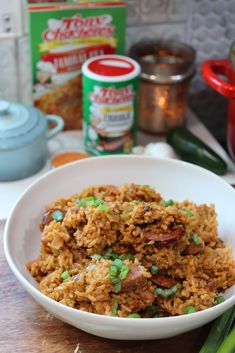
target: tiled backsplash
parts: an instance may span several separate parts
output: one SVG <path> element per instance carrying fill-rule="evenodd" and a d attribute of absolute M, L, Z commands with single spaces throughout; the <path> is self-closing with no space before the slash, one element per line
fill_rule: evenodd
<path fill-rule="evenodd" d="M 127 39 L 127 49 L 132 44 L 142 39 L 149 38 L 153 39 L 156 38 L 171 38 L 184 40 L 188 41 L 187 34 L 188 19 L 191 15 L 191 0 L 129 0 L 128 2 Z"/>
<path fill-rule="evenodd" d="M 14 101 L 18 98 L 18 93 L 19 89 L 18 82 L 18 75 L 17 68 L 16 53 L 17 51 L 16 46 L 16 42 L 14 37 L 10 38 L 0 38 L 0 73 L 1 77 L 0 82 L 0 98 L 5 98 Z"/>
<path fill-rule="evenodd" d="M 190 104 L 202 120 L 206 120 L 206 115 L 214 116 L 212 121 L 206 121 L 209 128 L 211 124 L 218 125 L 218 134 L 223 132 L 225 124 L 221 125 L 226 114 L 225 107 L 225 100 L 205 85 L 200 73 L 200 68 L 202 61 L 208 58 L 218 58 L 227 57 L 231 43 L 235 37 L 235 24 L 234 20 L 235 6 L 235 0 L 127 0 L 128 6 L 127 35 L 127 51 L 133 43 L 146 38 L 171 38 L 180 40 L 190 43 L 197 51 L 197 73 L 192 82 L 192 94 Z M 5 2 L 1 1 L 0 10 L 0 71 L 1 75 L 0 86 L 0 98 L 29 103 L 30 99 L 30 64 L 27 31 L 26 0 L 21 0 L 21 7 L 19 0 L 8 0 Z"/>

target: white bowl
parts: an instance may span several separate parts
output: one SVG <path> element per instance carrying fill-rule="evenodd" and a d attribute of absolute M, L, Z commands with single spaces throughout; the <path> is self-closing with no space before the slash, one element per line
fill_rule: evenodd
<path fill-rule="evenodd" d="M 6 225 L 4 237 L 4 249 L 7 260 L 13 272 L 25 289 L 47 310 L 60 319 L 80 329 L 92 334 L 106 338 L 127 340 L 131 339 L 135 340 L 164 338 L 177 335 L 199 327 L 214 319 L 235 304 L 235 286 L 226 291 L 225 296 L 226 300 L 221 304 L 205 310 L 191 314 L 173 317 L 137 319 L 112 317 L 88 313 L 65 306 L 43 295 L 36 287 L 36 283 L 25 266 L 27 262 L 37 257 L 39 253 L 40 241 L 40 233 L 38 225 L 40 221 L 40 216 L 45 205 L 49 203 L 58 197 L 67 197 L 91 185 L 98 184 L 120 184 L 134 182 L 138 184 L 148 184 L 156 188 L 164 197 L 179 200 L 189 199 L 197 203 L 215 203 L 219 222 L 219 236 L 230 246 L 235 250 L 235 238 L 234 234 L 235 224 L 234 210 L 235 200 L 235 190 L 216 175 L 202 168 L 178 160 L 166 160 L 137 156 L 109 156 L 85 159 L 51 171 L 31 185 L 18 200 L 9 217 Z"/>

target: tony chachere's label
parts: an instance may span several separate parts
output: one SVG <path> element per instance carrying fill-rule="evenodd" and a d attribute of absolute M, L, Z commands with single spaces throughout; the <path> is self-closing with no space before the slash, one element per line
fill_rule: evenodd
<path fill-rule="evenodd" d="M 135 75 L 135 66 L 132 60 L 128 58 L 112 55 L 108 55 L 97 59 L 91 60 L 86 69 L 86 63 L 83 69 L 83 81 L 84 93 L 83 91 L 84 138 L 85 146 L 88 152 L 95 155 L 101 155 L 113 153 L 130 153 L 135 142 L 137 126 L 137 87 L 139 70 Z M 127 78 L 127 80 L 122 79 L 122 77 Z"/>

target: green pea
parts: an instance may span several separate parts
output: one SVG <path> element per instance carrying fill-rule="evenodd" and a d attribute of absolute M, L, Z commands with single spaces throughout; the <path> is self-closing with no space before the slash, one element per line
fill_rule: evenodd
<path fill-rule="evenodd" d="M 171 199 L 164 201 L 164 206 L 166 207 L 174 205 L 174 201 Z"/>
<path fill-rule="evenodd" d="M 137 313 L 131 313 L 133 314 L 129 314 L 128 317 L 129 318 L 140 318 L 140 315 Z"/>
<path fill-rule="evenodd" d="M 189 218 L 193 217 L 193 214 L 191 210 L 185 208 L 182 210 Z"/>
<path fill-rule="evenodd" d="M 225 301 L 225 298 L 222 296 L 217 296 L 215 300 L 217 305 L 218 304 L 219 304 Z"/>
<path fill-rule="evenodd" d="M 193 313 L 197 311 L 195 307 L 193 306 L 185 306 L 183 309 L 183 313 L 185 314 L 189 314 Z"/>
<path fill-rule="evenodd" d="M 153 275 L 157 274 L 159 271 L 159 270 L 158 266 L 154 265 L 152 265 L 150 270 Z"/>

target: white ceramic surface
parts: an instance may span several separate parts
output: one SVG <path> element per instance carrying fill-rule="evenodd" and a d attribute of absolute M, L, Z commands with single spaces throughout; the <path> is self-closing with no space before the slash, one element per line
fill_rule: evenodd
<path fill-rule="evenodd" d="M 132 339 L 136 340 L 164 338 L 174 336 L 201 326 L 214 319 L 235 303 L 235 285 L 225 293 L 226 302 L 203 311 L 183 316 L 147 319 L 135 319 L 110 317 L 83 312 L 63 305 L 45 296 L 36 289 L 36 284 L 30 274 L 25 267 L 25 263 L 35 258 L 39 253 L 40 232 L 38 226 L 44 206 L 56 198 L 69 196 L 92 184 L 122 184 L 126 182 L 134 182 L 138 184 L 148 184 L 154 187 L 166 198 L 182 200 L 187 198 L 197 203 L 215 203 L 219 222 L 219 235 L 227 244 L 233 247 L 235 256 L 235 239 L 234 235 L 235 223 L 234 211 L 235 197 L 235 190 L 220 178 L 204 169 L 181 161 L 173 160 L 162 160 L 149 157 L 129 156 L 113 156 L 111 157 L 98 157 L 82 160 L 51 171 L 32 184 L 22 195 L 18 200 L 7 221 L 4 237 L 4 249 L 7 260 L 13 272 L 24 287 L 44 308 L 60 319 L 87 332 L 103 337 L 115 339 Z"/>

